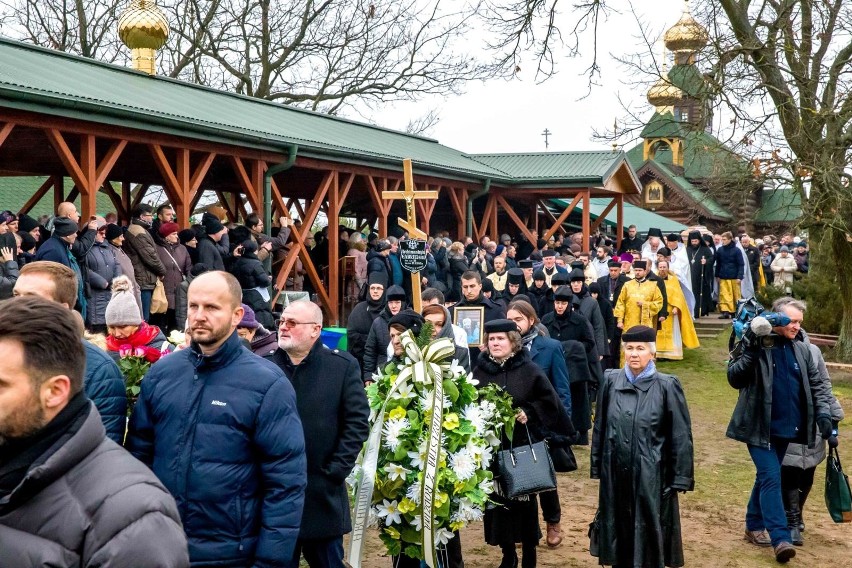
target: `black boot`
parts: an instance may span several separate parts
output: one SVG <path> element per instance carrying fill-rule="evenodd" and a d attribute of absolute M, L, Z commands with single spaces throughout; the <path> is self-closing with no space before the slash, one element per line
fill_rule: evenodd
<path fill-rule="evenodd" d="M 799 528 L 800 532 L 805 532 L 805 525 L 803 521 L 803 513 L 806 501 L 810 492 L 812 485 L 804 488 L 800 489 L 799 496 Z"/>
<path fill-rule="evenodd" d="M 537 562 L 537 558 L 536 543 L 523 543 L 522 550 L 522 560 L 521 564 L 522 568 L 536 568 Z"/>
<path fill-rule="evenodd" d="M 804 542 L 799 526 L 801 519 L 799 492 L 799 488 L 784 490 L 785 512 L 787 517 L 788 527 L 790 529 L 792 545 L 803 546 Z"/>
<path fill-rule="evenodd" d="M 514 545 L 509 546 L 502 546 L 503 557 L 501 562 L 498 568 L 517 568 L 518 564 L 518 559 L 516 551 Z"/>

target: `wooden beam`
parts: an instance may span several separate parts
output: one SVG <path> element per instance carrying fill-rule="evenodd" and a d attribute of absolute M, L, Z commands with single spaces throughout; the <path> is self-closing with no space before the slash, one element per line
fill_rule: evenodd
<path fill-rule="evenodd" d="M 59 205 L 64 201 L 64 176 L 60 175 L 52 176 L 54 187 L 54 214 L 58 209 Z"/>
<path fill-rule="evenodd" d="M 587 189 L 582 193 L 584 202 L 582 209 L 582 217 L 583 247 L 584 252 L 590 248 L 590 190 Z"/>
<path fill-rule="evenodd" d="M 332 184 L 328 194 L 327 216 L 328 220 L 328 230 L 327 235 L 329 243 L 328 250 L 329 254 L 328 277 L 326 284 L 331 305 L 329 306 L 330 318 L 336 327 L 339 323 L 340 291 L 339 255 L 340 245 L 339 216 L 342 202 L 341 197 L 340 172 L 332 171 Z"/>
<path fill-rule="evenodd" d="M 116 214 L 121 218 L 129 218 L 129 213 L 125 210 L 121 194 L 120 196 L 109 181 L 104 181 L 102 186 L 101 191 L 107 195 L 112 203 L 116 210 Z"/>
<path fill-rule="evenodd" d="M 578 193 L 571 202 L 556 220 L 555 224 L 542 236 L 542 239 L 549 240 L 563 224 L 583 196 L 583 193 Z"/>
<path fill-rule="evenodd" d="M 594 222 L 590 225 L 590 232 L 595 232 L 600 226 L 604 221 L 605 217 L 609 214 L 617 202 L 617 197 L 614 197 L 612 200 Z"/>
<path fill-rule="evenodd" d="M 496 198 L 499 204 L 503 207 L 504 211 L 515 223 L 527 238 L 529 242 L 535 244 L 536 238 L 526 225 L 523 222 L 514 210 L 502 195 L 496 194 Z M 499 234 L 495 236 L 499 239 Z"/>
<path fill-rule="evenodd" d="M 0 146 L 2 146 L 15 126 L 15 124 L 11 122 L 5 122 L 0 129 Z"/>
<path fill-rule="evenodd" d="M 96 169 L 95 181 L 94 185 L 97 187 L 101 187 L 106 180 L 107 176 L 114 166 L 127 145 L 128 141 L 124 139 L 114 142 L 113 144 L 107 152 L 103 159 Z"/>
<path fill-rule="evenodd" d="M 222 190 L 214 190 L 217 196 L 220 204 L 225 210 L 227 215 L 231 222 L 235 222 L 237 217 L 231 203 L 229 201 Z"/>
<path fill-rule="evenodd" d="M 448 193 L 451 205 L 456 217 L 457 225 L 457 240 L 461 241 L 466 231 L 466 210 L 468 198 L 468 193 L 465 189 L 453 186 L 448 188 Z"/>
<path fill-rule="evenodd" d="M 150 188 L 150 184 L 142 184 L 137 188 L 136 195 L 133 197 L 131 210 L 140 204 L 141 204 L 147 193 Z"/>
<path fill-rule="evenodd" d="M 616 197 L 617 201 L 617 225 L 616 250 L 620 249 L 623 237 L 624 222 L 623 215 L 623 202 L 624 196 L 620 195 Z"/>
<path fill-rule="evenodd" d="M 77 185 L 86 185 L 86 176 L 65 140 L 63 134 L 55 128 L 44 130 L 49 141 L 53 147 L 66 170 Z"/>
<path fill-rule="evenodd" d="M 40 201 L 49 190 L 53 188 L 54 180 L 49 176 L 44 183 L 39 188 L 27 201 L 18 212 L 18 215 L 24 214 L 28 214 L 31 209 Z"/>

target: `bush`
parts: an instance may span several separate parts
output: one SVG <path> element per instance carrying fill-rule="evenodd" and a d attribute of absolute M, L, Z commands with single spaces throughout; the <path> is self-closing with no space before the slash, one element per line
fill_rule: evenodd
<path fill-rule="evenodd" d="M 796 278 L 791 287 L 793 297 L 803 300 L 807 303 L 803 326 L 808 332 L 821 334 L 838 335 L 840 328 L 840 320 L 842 311 L 840 292 L 833 279 L 804 274 L 795 274 Z M 782 289 L 769 285 L 756 292 L 757 298 L 768 310 L 776 299 L 786 295 Z"/>

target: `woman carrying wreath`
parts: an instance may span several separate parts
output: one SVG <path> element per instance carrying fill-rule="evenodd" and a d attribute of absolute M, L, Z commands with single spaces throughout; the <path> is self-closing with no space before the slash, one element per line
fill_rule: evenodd
<path fill-rule="evenodd" d="M 634 326 L 621 335 L 626 367 L 607 371 L 599 388 L 591 451 L 591 478 L 600 480 L 598 514 L 593 524 L 591 553 L 599 558 L 601 565 L 650 568 L 679 567 L 684 565 L 677 492 L 692 491 L 694 485 L 692 436 L 689 412 L 681 385 L 676 377 L 658 373 L 654 363 L 656 331 L 648 326 Z"/>
<path fill-rule="evenodd" d="M 517 446 L 539 441 L 552 435 L 573 436 L 574 429 L 562 403 L 546 375 L 530 360 L 528 352 L 522 346 L 522 340 L 516 323 L 506 319 L 498 319 L 485 323 L 486 356 L 480 357 L 473 377 L 479 381 L 479 389 L 494 383 L 512 395 L 514 406 L 517 410 L 516 421 L 511 444 Z M 537 499 L 530 497 L 525 499 L 507 500 L 495 494 L 490 497 L 497 503 L 496 507 L 486 510 L 484 519 L 485 529 L 485 539 L 488 544 L 502 547 L 503 557 L 499 568 L 513 568 L 518 566 L 518 558 L 515 547 L 516 542 L 522 544 L 522 567 L 528 568 L 536 567 L 536 547 L 542 535 L 539 527 Z M 503 447 L 508 448 L 511 442 L 503 433 Z"/>

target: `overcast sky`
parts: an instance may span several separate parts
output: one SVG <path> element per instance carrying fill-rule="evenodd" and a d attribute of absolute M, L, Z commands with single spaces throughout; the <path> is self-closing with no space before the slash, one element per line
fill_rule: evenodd
<path fill-rule="evenodd" d="M 594 130 L 611 129 L 614 119 L 625 114 L 618 100 L 619 95 L 647 119 L 654 113 L 645 98 L 647 85 L 627 84 L 635 81 L 613 57 L 645 50 L 639 37 L 635 18 L 624 2 L 611 2 L 624 8 L 623 13 L 614 13 L 602 24 L 599 36 L 599 65 L 603 68 L 599 83 L 586 98 L 589 83 L 583 73 L 590 63 L 591 35 L 587 36 L 587 54 L 573 60 L 559 54 L 557 74 L 541 84 L 535 82 L 535 62 L 532 58 L 522 63 L 519 78 L 508 81 L 496 80 L 481 84 L 471 84 L 464 94 L 445 98 L 429 98 L 417 103 L 403 103 L 365 115 L 369 120 L 386 127 L 404 129 L 410 120 L 433 108 L 438 112 L 440 120 L 427 134 L 443 144 L 471 153 L 545 151 L 543 132 L 546 128 L 551 131 L 549 151 L 611 149 L 609 142 L 592 140 Z M 681 17 L 684 0 L 635 0 L 635 9 L 651 30 L 661 35 Z M 562 14 L 563 30 L 569 28 L 570 18 Z M 648 55 L 648 69 L 654 69 L 654 63 Z M 655 53 L 660 53 L 663 46 L 659 43 Z"/>

